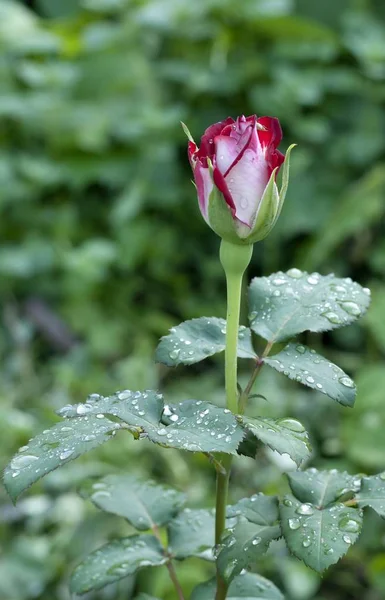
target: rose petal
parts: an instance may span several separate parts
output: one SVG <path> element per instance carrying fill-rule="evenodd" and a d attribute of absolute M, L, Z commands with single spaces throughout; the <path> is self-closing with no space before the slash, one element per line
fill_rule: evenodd
<path fill-rule="evenodd" d="M 254 221 L 255 216 L 265 189 L 269 179 L 269 168 L 262 154 L 258 154 L 250 149 L 246 149 L 241 157 L 225 176 L 225 180 L 236 208 L 235 215 L 239 220 L 251 227 Z"/>
<path fill-rule="evenodd" d="M 197 147 L 196 144 L 190 141 L 188 143 L 188 156 L 191 167 L 194 168 L 195 161 L 195 157 L 194 156 L 197 151 Z"/>
<path fill-rule="evenodd" d="M 236 159 L 242 147 L 239 147 L 236 140 L 229 136 L 220 135 L 215 138 L 215 151 L 216 163 L 217 167 L 222 174 L 225 174 L 228 169 L 233 163 Z"/>
<path fill-rule="evenodd" d="M 198 156 L 200 159 L 211 158 L 214 156 L 215 149 L 214 144 L 214 138 L 219 135 L 225 127 L 234 123 L 234 119 L 229 117 L 224 120 L 214 124 L 207 128 L 201 138 L 201 142 L 200 147 L 198 151 Z"/>
<path fill-rule="evenodd" d="M 230 167 L 226 170 L 225 177 L 228 173 L 232 169 L 243 156 L 245 151 L 248 150 L 254 151 L 253 152 L 258 155 L 262 155 L 262 150 L 257 133 L 256 126 L 252 124 L 244 131 L 244 133 L 239 140 L 239 144 L 243 146 L 241 150 L 236 158 Z"/>
<path fill-rule="evenodd" d="M 275 149 L 279 145 L 282 139 L 282 131 L 279 120 L 273 117 L 265 117 L 267 116 L 258 118 L 258 123 L 264 126 L 265 130 L 258 130 L 258 135 L 261 145 L 265 147 L 270 146 L 270 143 Z"/>
<path fill-rule="evenodd" d="M 278 167 L 278 170 L 285 160 L 285 155 L 280 152 L 279 150 L 276 150 L 270 154 L 269 167 L 271 171 Z"/>
<path fill-rule="evenodd" d="M 221 135 L 215 138 L 216 154 L 217 167 L 225 177 L 229 171 L 242 156 L 244 151 L 249 148 L 257 152 L 261 151 L 260 144 L 255 125 L 256 119 L 252 122 L 246 123 L 242 120 L 239 125 L 232 125 L 232 133 L 228 136 Z"/>
<path fill-rule="evenodd" d="M 231 210 L 233 215 L 235 214 L 236 207 L 224 177 L 217 167 L 215 167 L 213 173 L 213 177 L 214 183 L 219 190 L 222 194 L 227 204 Z"/>
<path fill-rule="evenodd" d="M 198 160 L 195 167 L 194 172 L 194 177 L 197 188 L 198 199 L 201 212 L 205 220 L 208 222 L 207 210 L 209 197 L 213 188 L 213 183 L 209 168 L 203 166 L 200 160 Z"/>

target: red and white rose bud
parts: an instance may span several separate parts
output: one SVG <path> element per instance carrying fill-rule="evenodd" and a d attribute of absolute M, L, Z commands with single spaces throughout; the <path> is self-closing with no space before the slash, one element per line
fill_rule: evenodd
<path fill-rule="evenodd" d="M 238 117 L 235 121 L 230 117 L 223 121 L 212 125 L 205 131 L 198 149 L 187 128 L 183 125 L 185 131 L 189 139 L 188 154 L 193 172 L 198 195 L 199 206 L 204 219 L 219 236 L 228 241 L 240 244 L 251 244 L 266 237 L 275 224 L 282 208 L 288 184 L 289 158 L 292 146 L 288 150 L 285 157 L 277 148 L 282 138 L 282 132 L 278 119 L 270 117 L 258 117 L 254 116 Z M 275 177 L 283 163 L 282 188 L 278 190 Z"/>

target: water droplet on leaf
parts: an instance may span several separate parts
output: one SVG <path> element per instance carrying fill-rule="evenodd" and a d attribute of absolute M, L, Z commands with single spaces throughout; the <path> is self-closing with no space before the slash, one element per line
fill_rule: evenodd
<path fill-rule="evenodd" d="M 360 529 L 360 524 L 356 521 L 348 516 L 346 516 L 341 518 L 338 525 L 340 530 L 352 533 L 357 533 Z"/>
<path fill-rule="evenodd" d="M 296 510 L 297 513 L 301 515 L 310 515 L 314 514 L 314 509 L 312 505 L 307 503 L 303 503 L 305 504 L 301 504 Z"/>
<path fill-rule="evenodd" d="M 18 455 L 13 458 L 10 465 L 12 469 L 19 470 L 17 469 L 22 469 L 27 467 L 34 463 L 39 458 L 37 457 L 38 456 L 22 454 L 24 455 Z"/>
<path fill-rule="evenodd" d="M 300 519 L 294 518 L 288 520 L 289 528 L 292 530 L 296 530 L 300 528 L 301 524 L 299 520 Z"/>
<path fill-rule="evenodd" d="M 339 382 L 346 387 L 350 388 L 354 388 L 355 386 L 353 380 L 346 376 L 342 376 L 344 377 L 339 378 Z"/>
<path fill-rule="evenodd" d="M 295 279 L 298 279 L 302 277 L 303 276 L 303 272 L 300 270 L 296 268 L 291 268 L 291 269 L 287 271 L 287 275 Z"/>
<path fill-rule="evenodd" d="M 344 311 L 353 316 L 360 316 L 361 314 L 361 310 L 359 306 L 359 305 L 354 302 L 350 301 L 343 301 L 345 302 L 340 302 L 341 307 Z"/>

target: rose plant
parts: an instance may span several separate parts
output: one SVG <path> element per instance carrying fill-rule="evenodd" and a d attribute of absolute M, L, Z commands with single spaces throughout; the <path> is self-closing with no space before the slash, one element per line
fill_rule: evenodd
<path fill-rule="evenodd" d="M 367 310 L 371 293 L 350 279 L 304 272 L 296 268 L 253 279 L 249 288 L 249 328 L 239 324 L 242 280 L 251 258 L 254 242 L 263 239 L 273 227 L 282 208 L 288 184 L 291 145 L 284 156 L 278 149 L 282 134 L 277 118 L 252 116 L 227 119 L 207 128 L 198 147 L 184 125 L 189 140 L 188 153 L 194 176 L 200 209 L 206 222 L 221 237 L 220 258 L 227 281 L 227 317 L 194 318 L 175 327 L 159 341 L 155 360 L 170 367 L 193 364 L 225 350 L 225 389 L 223 406 L 214 405 L 203 398 L 171 403 L 157 390 L 121 390 L 107 397 L 94 393 L 83 403 L 64 406 L 58 413 L 63 420 L 36 436 L 14 456 L 4 473 L 4 484 L 13 501 L 39 478 L 125 431 L 136 440 L 147 439 L 162 447 L 205 455 L 215 469 L 217 482 L 216 509 L 186 509 L 184 493 L 122 472 L 82 483 L 81 494 L 102 510 L 124 518 L 137 530 L 136 534 L 111 541 L 90 554 L 76 567 L 71 580 L 71 591 L 80 595 L 136 573 L 141 568 L 166 567 L 173 583 L 177 600 L 188 600 L 178 578 L 177 562 L 194 557 L 213 563 L 213 579 L 197 583 L 190 600 L 256 599 L 279 600 L 284 596 L 274 584 L 258 574 L 258 562 L 272 541 L 283 537 L 290 552 L 319 573 L 338 561 L 358 538 L 363 523 L 363 508 L 369 506 L 385 519 L 385 477 L 381 474 L 368 477 L 333 470 L 324 472 L 310 467 L 311 449 L 307 432 L 299 421 L 290 417 L 275 419 L 247 414 L 261 368 L 270 368 L 299 383 L 319 391 L 344 406 L 353 406 L 356 393 L 355 383 L 342 369 L 294 338 L 305 331 L 322 332 L 351 324 Z M 299 469 L 288 474 L 290 493 L 281 498 L 257 492 L 232 504 L 227 493 L 233 460 L 245 456 L 257 461 L 261 447 L 290 456 Z M 236 373 L 239 360 L 250 361 L 250 380 L 242 390 Z M 256 354 L 253 336 L 265 341 L 264 349 Z M 276 179 L 282 165 L 282 182 L 279 189 Z M 151 600 L 145 593 L 136 598 Z"/>

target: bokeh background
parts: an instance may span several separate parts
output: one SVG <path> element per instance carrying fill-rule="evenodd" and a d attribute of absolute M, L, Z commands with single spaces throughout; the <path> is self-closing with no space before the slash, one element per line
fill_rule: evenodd
<path fill-rule="evenodd" d="M 67 403 L 82 401 L 91 392 L 109 393 L 122 388 L 160 387 L 172 401 L 192 397 L 223 403 L 222 356 L 190 369 L 167 370 L 152 362 L 157 339 L 179 321 L 198 316 L 224 316 L 224 279 L 218 259 L 219 240 L 207 227 L 199 214 L 186 155 L 186 141 L 178 121 L 185 120 L 196 139 L 211 122 L 242 113 L 279 116 L 284 130 L 284 147 L 294 142 L 291 184 L 282 216 L 270 238 L 256 246 L 249 277 L 294 267 L 352 277 L 372 289 L 372 308 L 360 324 L 321 336 L 305 335 L 302 339 L 345 369 L 358 382 L 359 392 L 355 409 L 343 409 L 320 394 L 306 390 L 278 375 L 263 373 L 255 389 L 269 400 L 257 400 L 252 409 L 268 415 L 300 417 L 310 432 L 314 448 L 313 466 L 369 473 L 385 470 L 385 2 L 378 0 L 32 0 L 28 2 L 0 0 L 0 283 L 1 305 L 0 449 L 3 465 L 30 437 L 56 421 L 54 410 Z M 123 468 L 185 489 L 192 507 L 213 504 L 214 480 L 211 466 L 200 456 L 187 456 L 122 437 L 51 475 L 37 485 L 13 509 L 2 487 L 0 491 L 0 600 L 69 600 L 68 575 L 81 557 L 115 535 L 131 531 L 120 519 L 104 515 L 79 499 L 75 489 L 81 479 Z M 381 600 L 385 594 L 385 527 L 378 517 L 368 512 L 360 542 L 322 580 L 275 543 L 260 568 L 283 589 L 288 600 Z M 261 489 L 269 493 L 284 492 L 286 463 L 270 455 L 261 455 L 258 464 L 248 459 L 237 460 L 232 485 L 233 500 Z M 163 570 L 148 572 L 87 596 L 88 600 L 129 600 L 139 589 L 169 600 L 176 598 Z M 210 564 L 192 560 L 178 566 L 186 589 L 212 575 Z M 240 377 L 246 378 L 250 365 L 246 363 Z"/>

